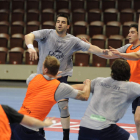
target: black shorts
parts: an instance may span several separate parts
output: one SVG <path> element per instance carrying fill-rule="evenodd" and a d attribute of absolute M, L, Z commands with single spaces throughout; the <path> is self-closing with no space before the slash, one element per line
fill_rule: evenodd
<path fill-rule="evenodd" d="M 66 76 L 56 79 L 58 80 L 62 83 L 67 83 L 68 76 Z M 69 100 L 69 98 L 64 98 L 67 99 Z"/>
<path fill-rule="evenodd" d="M 130 132 L 129 134 L 127 131 L 120 127 L 115 124 L 113 124 L 109 127 L 101 130 L 95 130 L 80 126 L 79 135 L 78 140 L 128 140 L 130 136 Z"/>
<path fill-rule="evenodd" d="M 140 106 L 140 97 L 138 97 L 133 101 L 132 106 L 132 112 L 134 115 L 137 107 L 138 106 Z"/>
<path fill-rule="evenodd" d="M 66 76 L 56 79 L 58 80 L 62 83 L 67 83 L 68 76 Z"/>
<path fill-rule="evenodd" d="M 34 131 L 27 128 L 19 124 L 15 123 L 13 124 L 11 124 L 11 128 L 12 132 L 11 140 L 47 140 L 43 137 L 45 136 L 43 135 L 38 131 Z"/>

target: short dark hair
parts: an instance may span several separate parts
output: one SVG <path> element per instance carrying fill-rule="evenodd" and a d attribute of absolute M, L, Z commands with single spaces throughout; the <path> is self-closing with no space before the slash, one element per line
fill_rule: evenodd
<path fill-rule="evenodd" d="M 116 59 L 113 63 L 111 67 L 112 72 L 111 70 L 111 76 L 114 80 L 123 81 L 128 81 L 130 78 L 130 74 L 131 76 L 130 71 L 130 67 L 127 61 L 122 59 Z"/>
<path fill-rule="evenodd" d="M 54 76 L 57 74 L 60 66 L 60 62 L 59 61 L 56 57 L 52 56 L 47 56 L 45 59 L 44 64 L 44 68 L 47 68 L 48 70 L 48 74 L 50 74 Z"/>
<path fill-rule="evenodd" d="M 56 20 L 57 22 L 58 17 L 65 17 L 67 20 L 67 25 L 70 25 L 70 19 L 68 15 L 63 13 L 61 13 L 57 15 Z"/>
<path fill-rule="evenodd" d="M 129 29 L 133 27 L 136 28 L 137 33 L 138 31 L 138 24 L 131 24 L 129 28 Z"/>

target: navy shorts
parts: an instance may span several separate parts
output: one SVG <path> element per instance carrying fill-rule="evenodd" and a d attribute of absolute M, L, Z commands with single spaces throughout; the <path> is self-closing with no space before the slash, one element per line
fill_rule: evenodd
<path fill-rule="evenodd" d="M 68 76 L 66 76 L 56 79 L 58 80 L 62 83 L 67 83 Z"/>
<path fill-rule="evenodd" d="M 79 135 L 78 140 L 128 140 L 130 136 L 130 134 L 125 130 L 115 124 L 113 124 L 109 127 L 101 130 L 95 130 L 87 128 L 80 126 Z"/>
<path fill-rule="evenodd" d="M 62 83 L 67 83 L 68 76 L 66 76 L 56 79 L 58 80 Z M 64 99 L 68 99 L 68 100 L 70 99 L 66 98 Z"/>
<path fill-rule="evenodd" d="M 133 101 L 132 106 L 132 112 L 134 115 L 137 107 L 138 106 L 140 106 L 140 97 L 138 97 Z"/>
<path fill-rule="evenodd" d="M 11 140 L 46 140 L 43 135 L 39 132 L 31 130 L 22 126 L 22 125 L 15 123 L 13 124 L 11 124 L 11 128 L 12 132 Z"/>

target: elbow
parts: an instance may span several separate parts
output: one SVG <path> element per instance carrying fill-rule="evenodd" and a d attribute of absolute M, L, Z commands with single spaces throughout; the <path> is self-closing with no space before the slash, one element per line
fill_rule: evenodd
<path fill-rule="evenodd" d="M 88 101 L 89 97 L 85 96 L 83 99 L 83 101 Z"/>
<path fill-rule="evenodd" d="M 23 37 L 27 38 L 29 35 L 30 34 L 27 34 Z"/>
<path fill-rule="evenodd" d="M 27 38 L 28 38 L 28 34 L 24 36 L 25 41 Z"/>
<path fill-rule="evenodd" d="M 25 40 L 25 41 L 29 39 L 33 40 L 32 39 L 34 40 L 34 35 L 31 33 L 28 34 L 24 36 Z"/>
<path fill-rule="evenodd" d="M 88 101 L 89 97 L 85 97 L 85 101 Z"/>

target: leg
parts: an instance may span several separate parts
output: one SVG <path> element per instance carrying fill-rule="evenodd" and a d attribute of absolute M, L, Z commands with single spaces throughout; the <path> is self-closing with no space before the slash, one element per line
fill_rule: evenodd
<path fill-rule="evenodd" d="M 60 112 L 61 118 L 61 122 L 63 130 L 63 140 L 69 140 L 69 136 L 70 126 L 70 115 L 68 109 L 68 99 L 62 99 L 64 100 L 60 100 L 58 103 L 58 105 Z"/>
<path fill-rule="evenodd" d="M 70 116 L 68 108 L 68 99 L 62 99 L 64 100 L 60 100 L 58 103 L 58 105 L 60 112 L 61 122 L 63 130 L 63 140 L 69 140 L 69 136 L 70 126 Z M 67 80 L 68 76 L 66 76 L 64 77 L 58 78 L 59 81 L 65 83 L 67 83 Z"/>
<path fill-rule="evenodd" d="M 138 97 L 138 98 L 134 100 L 132 105 L 133 111 L 134 115 L 135 113 L 134 118 L 135 122 L 137 131 L 138 139 L 140 140 L 140 97 Z"/>

